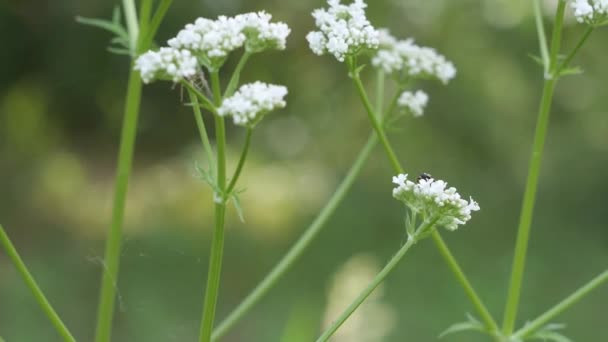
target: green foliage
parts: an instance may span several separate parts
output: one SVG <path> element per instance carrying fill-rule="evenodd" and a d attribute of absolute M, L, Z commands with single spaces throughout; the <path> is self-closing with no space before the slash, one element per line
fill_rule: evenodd
<path fill-rule="evenodd" d="M 122 24 L 120 6 L 115 6 L 111 20 L 93 18 L 89 18 L 78 16 L 76 17 L 76 21 L 81 24 L 99 28 L 114 34 L 115 35 L 110 41 L 110 43 L 107 49 L 113 53 L 121 55 L 130 55 L 129 43 L 130 39 L 126 29 Z"/>

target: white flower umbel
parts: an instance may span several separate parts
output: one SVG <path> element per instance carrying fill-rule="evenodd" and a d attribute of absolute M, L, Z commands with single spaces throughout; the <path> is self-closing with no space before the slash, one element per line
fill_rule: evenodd
<path fill-rule="evenodd" d="M 460 195 L 454 187 L 447 187 L 447 183 L 441 180 L 435 180 L 429 177 L 421 177 L 415 183 L 407 179 L 407 174 L 401 174 L 393 178 L 393 183 L 397 185 L 393 190 L 393 197 L 401 201 L 414 212 L 422 214 L 424 219 L 446 229 L 453 231 L 471 219 L 471 213 L 480 209 L 478 205 L 471 197 L 469 201 L 462 199 Z"/>
<path fill-rule="evenodd" d="M 203 18 L 196 19 L 194 23 L 187 24 L 175 37 L 168 40 L 168 45 L 175 48 L 188 49 L 200 59 L 202 63 L 212 68 L 217 68 L 222 65 L 229 53 L 244 46 L 250 52 L 259 52 L 266 49 L 284 49 L 286 45 L 286 39 L 290 32 L 289 27 L 283 22 L 271 23 L 272 16 L 264 11 L 260 12 L 241 14 L 234 17 L 221 16 L 214 20 Z"/>
<path fill-rule="evenodd" d="M 192 55 L 190 51 L 164 47 L 157 51 L 149 51 L 143 54 L 136 59 L 134 69 L 139 71 L 144 83 L 149 83 L 154 80 L 159 79 L 171 80 L 177 82 L 185 78 L 191 77 L 195 75 L 197 71 L 198 65 L 197 59 Z"/>
<path fill-rule="evenodd" d="M 572 10 L 573 8 L 574 15 L 579 22 L 585 22 L 591 24 L 595 24 L 607 19 L 608 17 L 608 0 L 573 0 L 571 3 Z"/>
<path fill-rule="evenodd" d="M 343 63 L 347 55 L 354 55 L 364 49 L 376 49 L 379 43 L 379 33 L 371 24 L 366 17 L 365 10 L 367 4 L 362 0 L 356 0 L 348 5 L 341 4 L 339 0 L 328 0 L 329 9 L 317 9 L 313 11 L 312 15 L 319 30 L 311 32 L 306 37 L 313 52 L 318 55 L 329 53 Z"/>
<path fill-rule="evenodd" d="M 237 125 L 253 127 L 262 119 L 265 114 L 275 109 L 285 107 L 286 103 L 284 99 L 288 92 L 287 88 L 283 86 L 268 84 L 258 81 L 251 84 L 246 84 L 240 87 L 238 91 L 232 96 L 224 100 L 222 104 L 218 109 L 219 116 L 232 116 L 234 123 Z"/>
<path fill-rule="evenodd" d="M 242 26 L 239 21 L 234 18 L 224 16 L 220 16 L 217 20 L 212 20 L 204 18 L 197 18 L 194 23 L 188 24 L 175 37 L 168 40 L 168 45 L 174 48 L 185 49 L 189 50 L 200 59 L 203 63 L 209 67 L 220 67 L 230 52 L 242 47 L 246 39 L 245 35 L 241 32 Z"/>
<path fill-rule="evenodd" d="M 415 44 L 413 39 L 399 40 L 392 36 L 387 29 L 381 29 L 380 47 L 372 58 L 372 65 L 382 69 L 387 73 L 403 72 L 407 76 L 421 78 L 430 78 L 437 79 L 446 84 L 456 76 L 456 69 L 453 63 L 448 60 L 442 55 L 432 48 L 419 46 Z"/>
<path fill-rule="evenodd" d="M 411 112 L 414 117 L 419 117 L 423 115 L 425 107 L 428 103 L 429 97 L 425 92 L 421 90 L 414 91 L 416 92 L 404 91 L 398 99 L 397 104 L 399 107 Z"/>
<path fill-rule="evenodd" d="M 241 25 L 241 31 L 246 37 L 246 41 L 245 45 L 248 52 L 259 52 L 268 49 L 274 49 L 283 50 L 286 46 L 286 40 L 292 30 L 283 22 L 271 23 L 272 15 L 262 11 L 260 12 L 242 14 L 235 17 L 236 21 Z"/>

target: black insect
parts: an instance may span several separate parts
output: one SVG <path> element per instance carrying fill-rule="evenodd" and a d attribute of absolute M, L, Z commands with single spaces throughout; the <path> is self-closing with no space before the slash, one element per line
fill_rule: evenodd
<path fill-rule="evenodd" d="M 430 174 L 423 172 L 416 178 L 416 181 L 419 182 L 422 180 L 428 181 L 428 180 L 433 178 Z"/>

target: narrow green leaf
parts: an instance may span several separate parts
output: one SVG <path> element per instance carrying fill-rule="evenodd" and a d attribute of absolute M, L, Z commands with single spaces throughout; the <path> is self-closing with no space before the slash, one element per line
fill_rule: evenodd
<path fill-rule="evenodd" d="M 560 71 L 560 76 L 573 75 L 583 74 L 583 69 L 580 67 L 569 67 L 571 68 L 567 68 Z"/>
<path fill-rule="evenodd" d="M 470 331 L 485 332 L 484 327 L 474 323 L 468 322 L 463 322 L 459 323 L 456 323 L 451 326 L 439 335 L 439 338 L 442 338 L 448 335 L 452 334 L 466 331 Z"/>
<path fill-rule="evenodd" d="M 232 196 L 232 200 L 235 208 L 239 217 L 240 220 L 243 224 L 245 221 L 244 214 L 240 201 L 239 197 L 235 192 Z"/>
<path fill-rule="evenodd" d="M 109 46 L 107 49 L 110 52 L 119 55 L 130 55 L 130 50 L 128 49 Z"/>
<path fill-rule="evenodd" d="M 76 21 L 81 24 L 95 27 L 111 32 L 124 39 L 128 40 L 128 35 L 124 28 L 118 24 L 104 19 L 90 18 L 83 17 L 77 16 Z"/>

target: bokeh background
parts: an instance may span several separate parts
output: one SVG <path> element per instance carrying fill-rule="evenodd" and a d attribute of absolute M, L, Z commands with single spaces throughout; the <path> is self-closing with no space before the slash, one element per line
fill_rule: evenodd
<path fill-rule="evenodd" d="M 108 224 L 128 64 L 127 58 L 106 52 L 110 36 L 105 32 L 75 23 L 75 15 L 109 18 L 116 2 L 63 0 L 57 1 L 0 1 L 0 219 L 52 303 L 80 341 L 92 341 L 105 234 Z M 415 38 L 419 44 L 433 46 L 457 64 L 459 76 L 446 87 L 431 83 L 422 85 L 432 97 L 425 118 L 405 120 L 391 137 L 404 165 L 413 175 L 425 170 L 474 196 L 483 208 L 463 230 L 443 235 L 495 317 L 501 317 L 542 81 L 541 69 L 528 55 L 538 50 L 529 0 L 375 0 L 370 2 L 369 15 L 375 25 L 390 27 L 395 35 Z M 255 55 L 242 77 L 244 81 L 260 80 L 289 86 L 288 108 L 267 117 L 256 132 L 242 184 L 248 189 L 242 196 L 246 222 L 241 223 L 233 209 L 228 215 L 226 250 L 217 318 L 222 319 L 272 267 L 314 217 L 340 181 L 371 130 L 343 66 L 330 57 L 314 57 L 303 38 L 314 25 L 309 13 L 323 1 L 267 0 L 175 1 L 158 35 L 161 43 L 196 17 L 266 9 L 293 28 L 286 51 Z M 180 101 L 180 90 L 165 82 L 145 87 L 137 141 L 135 164 L 129 190 L 114 341 L 194 341 L 198 328 L 212 227 L 211 193 L 194 173 L 195 160 L 204 160 L 192 114 Z M 586 69 L 583 75 L 564 78 L 558 86 L 544 160 L 518 324 L 535 317 L 608 266 L 608 235 L 606 219 L 608 159 L 607 30 L 597 30 L 575 61 Z M 327 315 L 345 305 L 344 296 L 395 253 L 403 239 L 402 206 L 391 198 L 390 166 L 378 147 L 355 185 L 316 242 L 275 289 L 226 337 L 224 341 L 312 341 Z M 336 341 L 436 341 L 439 333 L 473 310 L 431 242 L 418 245 L 358 317 Z M 0 253 L 0 335 L 8 342 L 60 341 L 5 254 Z M 565 333 L 576 341 L 607 341 L 608 288 L 603 287 L 557 319 L 568 324 Z M 229 161 L 234 166 L 245 132 L 229 125 Z M 571 21 L 564 31 L 564 48 L 571 48 L 585 28 Z M 487 337 L 468 333 L 444 338 L 450 341 L 487 341 Z M 557 0 L 545 1 L 548 14 Z"/>

